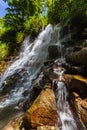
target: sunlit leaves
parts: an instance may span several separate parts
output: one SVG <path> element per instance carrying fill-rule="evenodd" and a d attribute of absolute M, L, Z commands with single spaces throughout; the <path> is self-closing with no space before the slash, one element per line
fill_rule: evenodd
<path fill-rule="evenodd" d="M 7 43 L 2 43 L 0 40 L 0 61 L 4 59 L 8 53 L 8 48 L 6 44 Z"/>
<path fill-rule="evenodd" d="M 74 15 L 79 13 L 80 12 L 86 13 L 87 7 L 87 1 L 85 0 L 48 0 L 49 5 L 48 12 L 48 18 L 50 22 L 53 21 L 52 24 L 54 22 L 55 24 L 58 20 L 59 22 L 58 17 L 60 20 L 61 21 L 67 21 L 65 20 L 69 19 Z"/>
<path fill-rule="evenodd" d="M 16 41 L 18 44 L 22 42 L 24 38 L 24 33 L 22 32 L 17 32 Z"/>
<path fill-rule="evenodd" d="M 43 19 L 39 14 L 38 16 L 34 15 L 35 16 L 31 16 L 28 20 L 26 20 L 24 24 L 25 30 L 25 32 L 28 34 L 32 34 L 30 35 L 36 36 L 42 29 L 42 27 L 46 25 L 45 19 L 44 21 Z"/>

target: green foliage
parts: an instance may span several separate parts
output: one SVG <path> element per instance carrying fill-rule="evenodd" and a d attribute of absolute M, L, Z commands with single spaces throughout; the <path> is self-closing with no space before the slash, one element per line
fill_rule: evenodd
<path fill-rule="evenodd" d="M 56 24 L 54 23 L 62 22 L 62 23 L 66 22 L 69 18 L 71 20 L 74 16 L 75 18 L 75 15 L 80 17 L 81 15 L 85 13 L 86 14 L 87 10 L 87 4 L 86 0 L 78 0 L 80 1 L 76 0 L 49 0 L 50 2 L 49 1 L 50 5 L 49 3 L 48 14 L 48 22 Z M 85 15 L 84 14 L 84 19 L 85 19 L 87 15 Z M 77 20 L 78 22 L 78 19 Z"/>
<path fill-rule="evenodd" d="M 8 15 L 10 13 L 14 14 L 12 13 L 17 14 L 23 16 L 23 18 L 28 18 L 29 16 L 33 16 L 36 12 L 39 13 L 43 12 L 42 11 L 42 1 L 40 0 L 5 0 L 3 1 L 7 1 L 9 6 L 10 7 L 6 10 L 8 10 Z"/>
<path fill-rule="evenodd" d="M 49 0 L 51 1 L 50 4 L 48 11 L 48 22 L 53 23 L 55 24 L 59 22 L 64 21 L 68 18 L 69 18 L 70 8 L 71 1 L 69 0 L 63 0 L 65 1 L 61 0 Z"/>
<path fill-rule="evenodd" d="M 42 1 L 40 0 L 20 0 L 22 1 L 18 0 L 2 0 L 6 2 L 7 2 L 9 6 L 8 7 L 6 10 L 7 10 L 7 13 L 3 19 L 0 19 L 0 39 L 2 43 L 6 43 L 6 44 L 8 47 L 8 53 L 9 55 L 15 52 L 13 51 L 15 50 L 21 45 L 18 43 L 21 43 L 26 35 L 31 35 L 29 34 L 36 36 L 42 28 L 42 26 L 45 26 L 46 24 L 46 23 L 42 16 Z"/>
<path fill-rule="evenodd" d="M 2 34 L 4 35 L 1 35 L 1 39 L 2 43 L 6 43 L 8 46 L 8 53 L 11 54 L 12 54 L 17 46 L 16 41 L 16 31 L 14 29 L 10 28 L 9 28 Z"/>
<path fill-rule="evenodd" d="M 26 20 L 25 24 L 24 22 L 25 32 L 28 34 L 30 34 L 34 36 L 38 35 L 38 34 L 42 29 L 42 27 L 46 25 L 46 20 L 44 19 L 40 16 L 31 16 L 31 18 L 30 16 L 28 20 Z"/>
<path fill-rule="evenodd" d="M 12 54 L 16 46 L 16 39 L 15 41 L 16 31 L 15 32 L 14 27 L 9 26 L 5 26 L 5 18 L 1 18 L 3 19 L 0 19 L 0 35 L 1 45 L 0 43 L 1 47 L 0 51 L 2 55 L 2 58 L 0 58 L 1 59 L 3 60 L 5 58 L 3 57 L 7 55 L 7 53 L 9 54 Z M 6 51 L 4 51 L 6 46 L 7 46 L 8 50 L 8 52 L 7 52 L 7 48 Z"/>
<path fill-rule="evenodd" d="M 71 27 L 74 29 L 76 26 L 78 32 L 83 32 L 83 31 L 87 26 L 87 1 L 85 0 L 2 0 L 6 2 L 7 2 L 9 6 L 7 9 L 7 13 L 5 17 L 1 19 L 0 20 L 0 39 L 3 46 L 7 45 L 8 47 L 8 54 L 12 54 L 16 48 L 20 46 L 19 42 L 20 43 L 21 43 L 26 35 L 31 35 L 36 36 L 42 29 L 42 27 L 47 25 L 47 21 L 49 23 L 56 24 L 60 22 L 64 24 L 67 20 L 68 21 L 71 23 Z M 0 48 L 5 48 L 3 47 L 2 47 Z M 3 49 L 2 50 L 3 52 Z"/>
<path fill-rule="evenodd" d="M 0 41 L 0 61 L 4 60 L 4 59 L 8 54 L 8 45 L 7 47 L 6 43 L 1 43 Z"/>
<path fill-rule="evenodd" d="M 24 37 L 24 33 L 22 32 L 18 32 L 16 37 L 16 41 L 17 43 L 21 43 L 23 41 Z"/>
<path fill-rule="evenodd" d="M 1 37 L 8 29 L 9 28 L 5 27 L 4 22 L 5 21 L 4 18 L 1 18 L 0 21 L 0 39 Z"/>

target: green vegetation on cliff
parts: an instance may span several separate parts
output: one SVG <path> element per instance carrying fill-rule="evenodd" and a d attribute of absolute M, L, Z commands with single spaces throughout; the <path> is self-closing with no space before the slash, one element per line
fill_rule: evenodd
<path fill-rule="evenodd" d="M 7 10 L 7 14 L 2 18 L 0 20 L 0 60 L 2 60 L 7 57 L 6 56 L 10 55 L 16 50 L 20 47 L 21 43 L 26 35 L 28 35 L 37 36 L 40 31 L 41 31 L 43 26 L 45 26 L 49 23 L 54 24 L 56 24 L 60 22 L 64 24 L 65 23 L 68 21 L 71 26 L 72 30 L 75 31 L 80 34 L 86 32 L 84 31 L 87 27 L 87 4 L 86 0 L 45 0 L 2 0 L 6 2 L 7 2 L 9 6 L 6 10 Z"/>

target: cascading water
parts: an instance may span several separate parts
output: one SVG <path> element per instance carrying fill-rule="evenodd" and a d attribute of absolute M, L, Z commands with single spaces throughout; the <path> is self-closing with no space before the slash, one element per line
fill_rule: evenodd
<path fill-rule="evenodd" d="M 48 47 L 50 43 L 51 39 L 52 27 L 51 25 L 48 25 L 45 30 L 44 29 L 33 43 L 32 43 L 29 41 L 30 37 L 27 37 L 24 41 L 19 55 L 13 63 L 6 71 L 4 74 L 3 76 L 2 74 L 0 85 L 0 89 L 3 89 L 3 82 L 5 85 L 9 77 L 12 77 L 14 74 L 16 78 L 18 75 L 18 81 L 16 81 L 16 85 L 14 90 L 13 88 L 9 95 L 6 96 L 6 100 L 1 102 L 0 105 L 0 107 L 3 107 L 10 104 L 11 103 L 13 103 L 17 101 L 21 98 L 23 98 L 22 93 L 31 86 L 32 80 L 36 78 L 37 74 L 39 73 L 41 68 L 43 65 L 44 60 L 46 60 L 48 54 L 47 50 L 48 52 Z"/>
<path fill-rule="evenodd" d="M 15 116 L 19 113 L 20 113 L 19 110 L 15 109 L 15 106 L 19 101 L 24 99 L 25 98 L 23 94 L 26 91 L 30 92 L 28 91 L 31 89 L 32 85 L 31 85 L 33 80 L 36 78 L 42 67 L 44 62 L 48 56 L 48 46 L 50 45 L 52 34 L 53 29 L 51 25 L 49 24 L 39 35 L 33 42 L 30 42 L 30 36 L 26 37 L 23 43 L 20 51 L 19 56 L 17 56 L 15 60 L 12 64 L 5 72 L 0 78 L 0 129 L 2 129 L 4 125 L 8 123 L 10 119 Z M 7 87 L 8 92 L 2 93 L 4 86 Z M 13 81 L 12 82 L 8 87 L 4 85 L 7 85 L 9 81 Z M 11 88 L 9 91 L 9 87 L 11 86 Z"/>
<path fill-rule="evenodd" d="M 67 100 L 68 93 L 67 92 L 66 86 L 63 80 L 64 80 L 62 74 L 63 76 L 64 70 L 64 69 L 59 66 L 59 67 L 54 68 L 54 71 L 57 75 L 58 73 L 59 81 L 56 81 L 57 90 L 56 91 L 57 102 L 57 106 L 59 111 L 60 117 L 62 124 L 62 130 L 77 130 L 77 127 L 71 111 L 70 108 L 69 104 Z"/>
<path fill-rule="evenodd" d="M 63 45 L 60 43 L 65 42 L 72 39 L 71 38 L 70 30 L 69 29 L 69 33 L 61 38 L 60 33 L 60 32 L 62 28 L 59 26 L 57 27 L 59 28 L 55 27 L 56 28 L 55 31 L 57 28 L 58 34 L 58 38 L 56 44 L 59 46 L 61 55 L 59 56 L 61 57 L 54 62 L 57 64 L 57 67 L 54 68 L 54 74 L 55 72 L 58 76 L 59 80 L 57 81 L 56 82 L 57 89 L 56 91 L 57 105 L 59 112 L 60 117 L 62 124 L 62 130 L 77 130 L 77 127 L 75 121 L 73 117 L 72 110 L 71 112 L 69 104 L 67 100 L 68 95 L 65 83 L 64 82 L 63 74 L 65 70 L 63 70 L 65 69 L 61 67 L 62 62 L 63 63 L 65 64 L 65 60 L 64 56 L 65 54 L 63 52 Z M 53 81 L 53 86 L 55 82 L 56 81 Z"/>
<path fill-rule="evenodd" d="M 64 58 L 62 58 L 62 54 L 60 34 L 60 29 L 61 29 L 60 25 L 55 26 L 53 30 L 52 25 L 48 25 L 45 30 L 43 30 L 34 42 L 30 42 L 30 36 L 26 37 L 21 48 L 21 50 L 18 57 L 17 57 L 13 63 L 6 71 L 1 77 L 0 85 L 0 89 L 1 91 L 3 90 L 3 86 L 7 84 L 7 82 L 9 79 L 9 77 L 14 79 L 16 76 L 17 78 L 14 83 L 14 86 L 16 86 L 12 88 L 9 93 L 6 93 L 5 97 L 4 95 L 4 100 L 1 100 L 0 98 L 0 108 L 1 110 L 10 105 L 13 104 L 13 105 L 19 101 L 19 100 L 24 98 L 23 96 L 23 92 L 27 90 L 31 89 L 32 81 L 36 78 L 42 67 L 44 62 L 48 56 L 48 47 L 51 45 L 58 45 L 59 49 L 60 47 L 61 54 L 61 58 L 57 60 L 59 66 L 60 65 L 59 61 L 63 60 L 64 63 Z M 54 72 L 58 74 L 59 78 L 59 80 L 57 83 L 57 102 L 58 108 L 60 112 L 60 118 L 62 122 L 62 130 L 77 130 L 75 122 L 73 118 L 72 112 L 70 111 L 69 104 L 67 100 L 67 93 L 65 84 L 61 81 L 62 79 L 62 75 L 64 71 L 64 70 L 61 71 L 60 69 L 56 68 L 55 67 Z M 3 126 L 3 120 L 0 128 Z M 7 114 L 7 111 L 6 112 Z"/>

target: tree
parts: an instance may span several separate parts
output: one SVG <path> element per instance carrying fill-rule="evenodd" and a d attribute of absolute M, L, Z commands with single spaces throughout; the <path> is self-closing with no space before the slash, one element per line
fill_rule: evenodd
<path fill-rule="evenodd" d="M 55 23 L 53 24 L 60 22 L 65 22 L 69 19 L 73 19 L 71 18 L 75 15 L 79 15 L 82 14 L 80 15 L 84 14 L 84 18 L 86 18 L 87 12 L 87 4 L 86 0 L 78 0 L 80 1 L 76 0 L 48 0 L 49 4 L 48 11 L 48 22 Z"/>
<path fill-rule="evenodd" d="M 40 19 L 44 19 L 41 17 L 42 9 L 42 1 L 40 0 L 3 0 L 3 1 L 7 2 L 9 6 L 8 7 L 6 10 L 7 10 L 7 13 L 5 17 L 4 16 L 5 23 L 4 21 L 4 25 L 6 29 L 6 30 L 1 37 L 1 40 L 7 44 L 8 44 L 9 52 L 14 52 L 15 48 L 16 48 L 21 44 L 17 44 L 21 42 L 22 42 L 23 38 L 27 35 L 29 34 L 27 33 L 34 34 L 38 34 L 40 30 L 41 26 L 43 26 L 43 21 Z M 29 28 L 30 29 L 25 28 L 25 23 L 29 23 L 27 24 Z M 31 23 L 35 21 L 35 20 L 38 21 L 33 24 Z M 29 32 L 27 31 L 28 29 L 29 31 Z M 32 25 L 34 26 L 31 26 Z"/>

